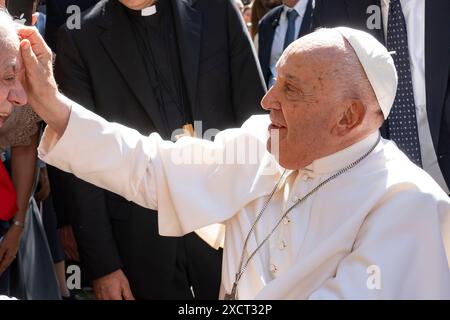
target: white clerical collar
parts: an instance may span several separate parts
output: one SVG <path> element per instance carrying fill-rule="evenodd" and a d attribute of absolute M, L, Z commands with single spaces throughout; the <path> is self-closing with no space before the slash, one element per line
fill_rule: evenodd
<path fill-rule="evenodd" d="M 153 15 L 157 12 L 156 5 L 152 5 L 152 6 L 145 8 L 141 10 L 141 15 L 144 16 L 149 16 Z"/>
<path fill-rule="evenodd" d="M 372 148 L 379 138 L 380 133 L 376 131 L 360 141 L 346 148 L 328 156 L 318 159 L 314 161 L 303 169 L 300 171 L 306 172 L 310 172 L 312 176 L 320 175 L 323 174 L 332 173 L 345 167 L 349 165 L 356 160 L 362 156 Z"/>
<path fill-rule="evenodd" d="M 284 6 L 284 15 L 286 15 L 286 12 L 293 9 L 294 10 L 296 10 L 300 17 L 303 17 L 306 11 L 306 6 L 307 8 L 308 1 L 312 1 L 310 0 L 299 0 L 296 5 L 292 8 L 285 5 Z"/>

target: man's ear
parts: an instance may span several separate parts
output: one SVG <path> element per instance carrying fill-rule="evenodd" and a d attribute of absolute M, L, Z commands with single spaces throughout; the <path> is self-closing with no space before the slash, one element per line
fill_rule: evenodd
<path fill-rule="evenodd" d="M 332 129 L 333 133 L 339 136 L 343 136 L 353 129 L 361 124 L 366 114 L 366 108 L 363 103 L 359 100 L 350 100 L 347 105 L 347 108 L 338 116 L 336 125 Z"/>

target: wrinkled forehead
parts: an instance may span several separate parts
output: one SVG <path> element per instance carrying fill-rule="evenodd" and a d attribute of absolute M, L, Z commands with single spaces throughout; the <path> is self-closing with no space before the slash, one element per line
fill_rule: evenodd
<path fill-rule="evenodd" d="M 330 52 L 325 52 L 321 50 L 297 50 L 295 51 L 286 51 L 278 61 L 277 66 L 278 77 L 285 78 L 283 77 L 294 78 L 305 81 L 310 81 L 314 78 L 332 78 L 339 69 L 336 60 L 336 55 L 334 58 Z"/>
<path fill-rule="evenodd" d="M 22 70 L 23 65 L 22 64 L 22 58 L 20 53 L 19 46 L 11 46 L 13 45 L 4 46 L 0 45 L 0 72 L 9 72 L 16 73 Z"/>
<path fill-rule="evenodd" d="M 308 76 L 312 74 L 319 75 L 333 75 L 340 70 L 339 65 L 343 63 L 347 59 L 348 45 L 340 35 L 334 32 L 330 33 L 322 32 L 301 38 L 293 43 L 284 51 L 277 64 L 277 68 L 280 75 L 285 73 L 296 74 L 299 76 Z"/>

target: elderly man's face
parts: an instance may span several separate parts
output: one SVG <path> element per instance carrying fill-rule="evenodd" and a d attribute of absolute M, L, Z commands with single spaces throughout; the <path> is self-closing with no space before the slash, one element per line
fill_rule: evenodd
<path fill-rule="evenodd" d="M 14 107 L 26 104 L 27 100 L 25 91 L 20 81 L 24 72 L 21 61 L 21 56 L 18 47 L 10 46 L 0 46 L 0 120 L 0 128 L 12 112 Z"/>
<path fill-rule="evenodd" d="M 279 161 L 282 166 L 289 169 L 299 169 L 309 164 L 314 160 L 328 154 L 327 150 L 333 138 L 331 132 L 337 116 L 337 87 L 330 73 L 334 69 L 331 59 L 329 64 L 325 63 L 323 58 L 317 60 L 312 52 L 296 52 L 288 49 L 281 58 L 278 64 L 278 72 L 277 81 L 262 100 L 263 109 L 270 110 L 270 116 L 272 123 L 269 128 L 271 133 L 268 143 L 268 150 L 274 153 L 271 147 L 276 145 L 274 132 L 278 132 Z"/>
<path fill-rule="evenodd" d="M 154 4 L 158 0 L 119 0 L 122 4 L 129 8 L 133 10 L 140 10 L 145 8 Z"/>

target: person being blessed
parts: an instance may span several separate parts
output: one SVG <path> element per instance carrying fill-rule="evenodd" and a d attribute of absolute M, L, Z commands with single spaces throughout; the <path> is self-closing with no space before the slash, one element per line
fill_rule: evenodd
<path fill-rule="evenodd" d="M 165 236 L 179 236 L 218 222 L 226 227 L 223 235 L 224 250 L 221 299 L 450 299 L 449 255 L 450 251 L 450 199 L 430 176 L 411 162 L 393 143 L 380 137 L 379 129 L 388 115 L 396 94 L 397 76 L 392 58 L 385 48 L 371 36 L 363 32 L 346 28 L 322 29 L 291 43 L 278 62 L 278 79 L 260 103 L 271 115 L 251 117 L 243 127 L 220 132 L 213 142 L 185 136 L 176 142 L 164 141 L 155 133 L 147 137 L 119 124 L 108 122 L 59 94 L 51 72 L 51 55 L 43 41 L 35 31 L 24 27 L 19 32 L 26 75 L 25 83 L 29 99 L 35 111 L 48 125 L 39 148 L 40 157 L 48 163 L 148 208 L 158 210 L 160 233 Z"/>

